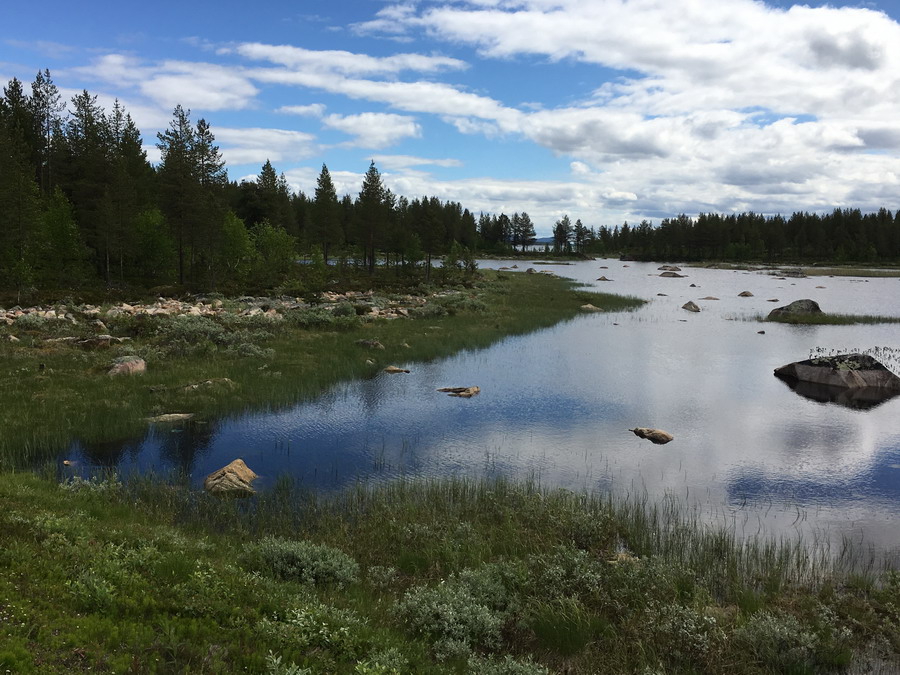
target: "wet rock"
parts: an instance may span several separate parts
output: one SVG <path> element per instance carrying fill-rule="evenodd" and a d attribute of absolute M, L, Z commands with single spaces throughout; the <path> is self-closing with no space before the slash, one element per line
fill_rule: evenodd
<path fill-rule="evenodd" d="M 685 275 L 682 275 L 677 272 L 671 271 L 666 271 L 659 274 L 658 277 L 671 278 L 685 278 Z"/>
<path fill-rule="evenodd" d="M 448 393 L 448 395 L 453 397 L 470 398 L 480 393 L 480 387 L 476 386 L 471 386 L 469 387 L 448 387 L 440 388 L 436 391 Z"/>
<path fill-rule="evenodd" d="M 115 359 L 106 375 L 110 376 L 129 375 L 143 374 L 146 370 L 146 362 L 138 356 L 131 355 L 125 356 Z"/>
<path fill-rule="evenodd" d="M 680 272 L 681 268 L 677 266 L 671 265 L 663 265 L 657 269 L 661 271 Z"/>
<path fill-rule="evenodd" d="M 674 439 L 673 435 L 665 431 L 652 428 L 644 428 L 639 427 L 632 429 L 628 429 L 640 438 L 649 440 L 655 444 L 666 444 Z"/>
<path fill-rule="evenodd" d="M 663 293 L 657 293 L 657 296 L 664 297 L 668 297 L 667 294 Z"/>
<path fill-rule="evenodd" d="M 604 276 L 602 276 L 598 278 L 597 281 L 612 281 L 612 280 Z"/>
<path fill-rule="evenodd" d="M 602 309 L 595 306 L 590 303 L 581 306 L 580 309 L 586 312 L 602 312 Z"/>
<path fill-rule="evenodd" d="M 740 293 L 739 292 L 738 297 L 753 297 L 753 293 L 749 291 L 744 291 Z"/>
<path fill-rule="evenodd" d="M 236 459 L 226 466 L 208 475 L 204 482 L 204 489 L 211 493 L 226 496 L 246 497 L 254 494 L 255 490 L 250 483 L 258 477 L 241 459 Z"/>
<path fill-rule="evenodd" d="M 717 301 L 720 299 L 717 297 L 711 296 L 707 296 L 703 298 L 701 298 L 701 300 L 712 301 Z"/>
<path fill-rule="evenodd" d="M 410 370 L 397 367 L 397 366 L 390 365 L 385 367 L 383 372 L 391 374 L 410 373 Z"/>
<path fill-rule="evenodd" d="M 769 320 L 788 319 L 793 316 L 800 315 L 821 314 L 822 310 L 816 302 L 810 299 L 802 299 L 793 302 L 785 306 L 773 309 L 766 318 Z"/>
<path fill-rule="evenodd" d="M 682 309 L 693 312 L 700 312 L 701 310 L 697 304 L 692 301 L 689 301 L 683 305 Z"/>

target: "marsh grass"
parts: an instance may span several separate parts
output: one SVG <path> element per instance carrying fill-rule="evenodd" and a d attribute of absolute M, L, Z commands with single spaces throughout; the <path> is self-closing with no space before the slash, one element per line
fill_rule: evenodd
<path fill-rule="evenodd" d="M 797 314 L 772 317 L 757 315 L 756 320 L 767 322 L 800 325 L 846 325 L 869 324 L 891 324 L 900 323 L 900 317 L 877 315 L 859 315 L 823 313 L 819 314 Z"/>
<path fill-rule="evenodd" d="M 822 543 L 772 539 L 739 540 L 731 530 L 701 524 L 677 502 L 579 494 L 529 483 L 453 479 L 354 486 L 326 497 L 285 479 L 274 490 L 245 501 L 221 500 L 190 490 L 179 481 L 143 478 L 56 483 L 24 472 L 0 474 L 0 666 L 15 672 L 67 673 L 74 670 L 197 673 L 249 672 L 582 673 L 668 672 L 677 673 L 865 672 L 864 663 L 898 664 L 900 576 L 852 553 L 815 552 Z M 420 550 L 422 564 L 404 568 L 401 558 L 410 550 Z"/>
<path fill-rule="evenodd" d="M 615 312 L 639 306 L 639 299 L 576 291 L 569 282 L 544 275 L 506 275 L 487 272 L 472 288 L 455 287 L 432 303 L 439 311 L 423 320 L 366 320 L 348 303 L 347 315 L 339 316 L 314 308 L 289 312 L 283 321 L 275 322 L 257 317 L 215 320 L 205 317 L 115 317 L 109 320 L 109 331 L 130 340 L 102 351 L 87 351 L 42 339 L 51 334 L 31 325 L 0 330 L 0 358 L 6 366 L 0 373 L 0 407 L 4 412 L 4 432 L 0 437 L 0 469 L 33 464 L 64 450 L 73 441 L 94 445 L 140 437 L 148 430 L 147 418 L 168 412 L 192 412 L 201 420 L 258 410 L 281 409 L 315 397 L 334 384 L 354 378 L 374 376 L 388 364 L 417 362 L 444 357 L 462 350 L 483 348 L 506 336 L 536 330 L 576 316 L 585 301 Z M 113 358 L 134 353 L 147 361 L 147 373 L 141 376 L 111 378 L 105 374 Z M 45 321 L 58 334 L 93 335 L 87 326 Z M 361 349 L 358 339 L 379 339 L 385 350 Z M 3 340 L 4 331 L 19 336 L 19 344 Z M 196 388 L 185 387 L 211 381 Z"/>

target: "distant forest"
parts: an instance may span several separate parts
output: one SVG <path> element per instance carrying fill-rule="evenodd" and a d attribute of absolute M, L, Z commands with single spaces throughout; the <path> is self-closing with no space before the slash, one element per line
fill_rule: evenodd
<path fill-rule="evenodd" d="M 278 288 L 295 293 L 321 285 L 327 264 L 374 274 L 376 263 L 398 274 L 430 275 L 432 258 L 446 255 L 461 265 L 479 253 L 511 254 L 535 243 L 535 227 L 527 213 L 474 215 L 458 203 L 427 197 L 409 199 L 387 190 L 373 161 L 356 196 L 339 196 L 324 163 L 313 195 L 292 192 L 285 178 L 267 160 L 255 181 L 230 181 L 211 126 L 205 119 L 191 120 L 190 111 L 176 105 L 168 128 L 156 136 L 162 159 L 158 166 L 149 164 L 139 129 L 119 101 L 106 111 L 86 89 L 66 104 L 47 70 L 38 73 L 28 95 L 22 81 L 11 79 L 0 98 L 0 288 L 7 290 L 63 289 L 102 285 L 120 288 L 148 288 L 177 285 L 185 289 L 234 291 Z M 900 216 L 883 209 L 871 215 L 848 209 L 824 216 L 798 212 L 787 218 L 754 214 L 681 216 L 653 224 L 588 227 L 565 216 L 553 226 L 553 242 L 545 250 L 559 254 L 607 255 L 622 254 L 644 259 L 893 262 L 900 260 Z M 311 265 L 296 264 L 304 256 Z"/>

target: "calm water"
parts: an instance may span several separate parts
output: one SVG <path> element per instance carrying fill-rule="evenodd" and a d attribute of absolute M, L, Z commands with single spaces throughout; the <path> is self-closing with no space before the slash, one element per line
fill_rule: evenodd
<path fill-rule="evenodd" d="M 76 443 L 67 456 L 81 467 L 115 465 L 123 472 L 184 470 L 198 486 L 207 474 L 240 456 L 260 475 L 263 488 L 285 472 L 316 488 L 331 489 L 357 481 L 389 479 L 398 476 L 534 476 L 546 485 L 651 495 L 675 494 L 715 521 L 728 523 L 744 533 L 847 535 L 892 551 L 900 548 L 900 397 L 865 411 L 803 398 L 772 375 L 776 367 L 809 357 L 811 349 L 837 350 L 900 347 L 897 326 L 800 327 L 757 323 L 753 318 L 798 298 L 814 298 L 828 312 L 900 315 L 900 280 L 845 278 L 778 279 L 768 274 L 684 268 L 684 279 L 659 278 L 658 265 L 600 260 L 565 266 L 541 266 L 603 291 L 636 295 L 651 302 L 631 313 L 593 314 L 526 336 L 509 338 L 490 348 L 426 364 L 408 364 L 411 375 L 385 375 L 337 386 L 315 401 L 288 410 L 176 427 L 160 426 L 129 443 L 87 447 Z M 657 447 L 626 431 L 633 426 L 654 426 L 675 434 L 674 442 Z M 435 391 L 438 387 L 479 385 L 483 392 L 473 399 L 454 399 Z M 696 315 L 680 308 L 688 300 L 695 300 L 704 310 Z M 481 266 L 499 267 L 505 263 L 490 260 Z M 613 282 L 594 282 L 602 274 Z M 737 297 L 747 289 L 754 297 Z"/>

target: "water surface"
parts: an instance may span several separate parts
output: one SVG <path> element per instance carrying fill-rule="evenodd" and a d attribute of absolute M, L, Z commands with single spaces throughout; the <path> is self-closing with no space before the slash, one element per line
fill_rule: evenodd
<path fill-rule="evenodd" d="M 890 551 L 900 547 L 900 398 L 863 410 L 807 399 L 773 376 L 774 368 L 821 351 L 899 347 L 897 325 L 797 326 L 758 323 L 754 318 L 793 300 L 812 297 L 828 312 L 900 316 L 900 280 L 893 278 L 780 278 L 764 273 L 684 268 L 682 279 L 660 278 L 657 264 L 597 260 L 562 266 L 534 266 L 568 276 L 598 290 L 639 296 L 650 302 L 635 312 L 587 315 L 532 334 L 507 338 L 491 347 L 428 363 L 394 364 L 410 368 L 409 375 L 386 375 L 338 385 L 314 401 L 284 410 L 185 425 L 152 427 L 143 439 L 97 447 L 78 444 L 66 455 L 85 465 L 115 465 L 121 472 L 184 470 L 198 486 L 207 474 L 240 456 L 260 475 L 263 488 L 285 473 L 317 489 L 335 489 L 351 483 L 407 476 L 506 476 L 538 478 L 543 484 L 582 490 L 610 490 L 653 497 L 674 494 L 714 521 L 734 526 L 739 532 L 850 537 Z M 653 426 L 673 433 L 675 441 L 658 447 L 628 432 L 633 426 Z M 439 387 L 480 385 L 482 394 L 471 399 L 454 399 L 436 391 Z M 680 308 L 691 299 L 703 308 L 699 315 Z M 498 267 L 510 263 L 483 261 L 482 266 Z M 594 281 L 603 274 L 612 282 Z"/>

